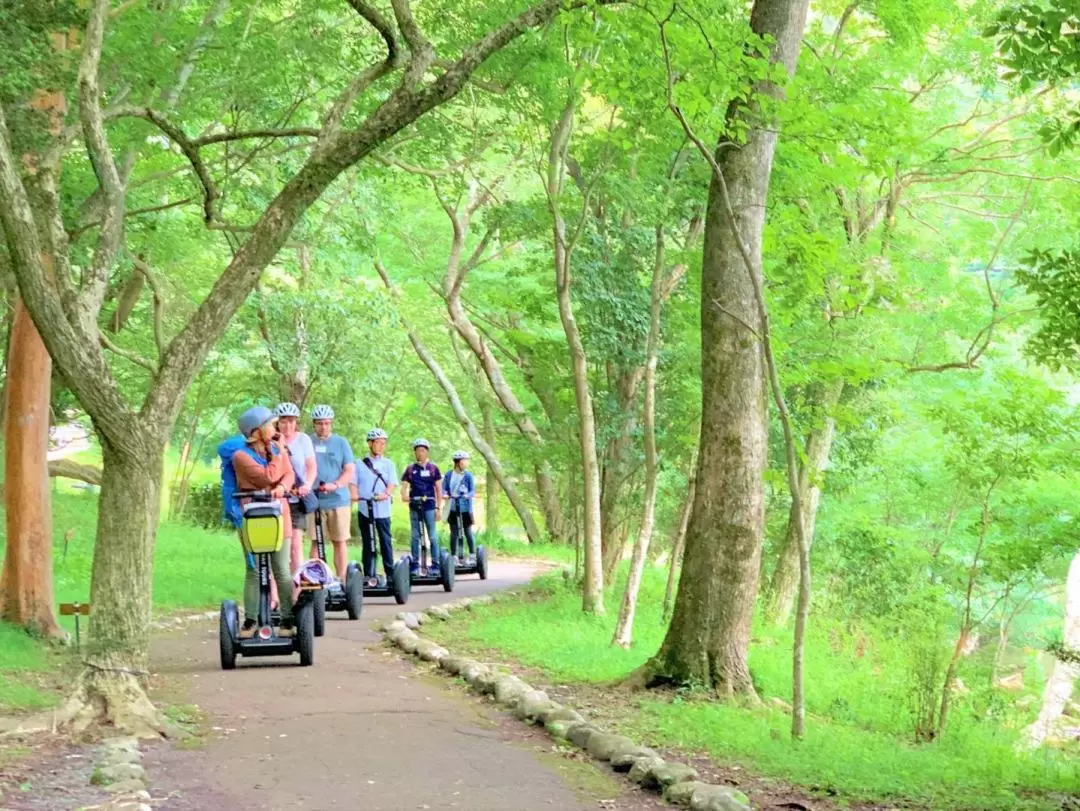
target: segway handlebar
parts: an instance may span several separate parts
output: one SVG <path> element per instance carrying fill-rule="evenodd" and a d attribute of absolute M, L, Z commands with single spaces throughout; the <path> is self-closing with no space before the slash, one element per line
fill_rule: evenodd
<path fill-rule="evenodd" d="M 246 498 L 250 498 L 254 500 L 273 500 L 270 491 L 264 490 L 250 490 L 240 491 L 238 490 L 233 493 L 232 498 L 237 500 Z"/>

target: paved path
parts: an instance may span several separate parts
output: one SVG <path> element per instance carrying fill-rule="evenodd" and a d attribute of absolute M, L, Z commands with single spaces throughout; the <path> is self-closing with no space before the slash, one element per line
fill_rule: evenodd
<path fill-rule="evenodd" d="M 443 683 L 418 677 L 412 668 L 379 645 L 372 623 L 402 610 L 390 600 L 366 601 L 363 620 L 349 623 L 343 613 L 328 615 L 326 635 L 317 641 L 315 666 L 302 669 L 284 658 L 243 661 L 231 673 L 219 670 L 216 630 L 203 625 L 157 640 L 152 655 L 154 670 L 171 681 L 187 682 L 190 702 L 198 705 L 220 731 L 205 747 L 192 751 L 158 745 L 147 756 L 154 797 L 168 797 L 154 807 L 174 811 L 309 809 L 359 808 L 365 811 L 406 811 L 410 809 L 463 809 L 467 811 L 515 811 L 653 808 L 653 801 L 633 792 L 602 806 L 568 784 L 556 758 L 537 759 L 537 749 L 551 749 L 549 740 L 469 698 L 455 694 Z M 453 594 L 427 588 L 414 591 L 406 608 L 415 611 L 454 598 L 497 590 L 529 580 L 536 570 L 520 563 L 497 563 L 486 582 L 473 576 L 460 578 Z M 606 798 L 626 792 L 624 784 L 610 783 Z"/>

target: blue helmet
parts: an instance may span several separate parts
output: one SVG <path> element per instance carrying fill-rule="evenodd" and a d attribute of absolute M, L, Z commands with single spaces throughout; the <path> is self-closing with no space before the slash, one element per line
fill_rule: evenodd
<path fill-rule="evenodd" d="M 270 409 L 264 406 L 256 406 L 249 409 L 242 414 L 238 421 L 238 429 L 243 436 L 247 437 L 258 428 L 274 419 L 274 414 Z"/>

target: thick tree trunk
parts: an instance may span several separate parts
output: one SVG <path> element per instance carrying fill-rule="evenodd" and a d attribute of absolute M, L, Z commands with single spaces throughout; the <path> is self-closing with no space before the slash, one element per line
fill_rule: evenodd
<path fill-rule="evenodd" d="M 152 436 L 138 440 L 138 454 L 116 451 L 102 438 L 103 476 L 91 579 L 89 637 L 84 661 L 86 666 L 72 696 L 58 714 L 58 721 L 78 733 L 95 724 L 107 724 L 129 733 L 144 736 L 157 736 L 165 726 L 144 690 L 147 677 L 151 615 L 152 571 L 151 562 L 158 521 L 164 449 Z"/>
<path fill-rule="evenodd" d="M 64 636 L 54 617 L 52 571 L 52 521 L 47 458 L 50 419 L 51 359 L 28 312 L 19 300 L 16 305 L 8 356 L 8 384 L 6 388 L 5 462 L 6 550 L 0 580 L 0 617 L 37 635 Z"/>
<path fill-rule="evenodd" d="M 627 457 L 636 427 L 637 419 L 635 404 L 637 393 L 645 373 L 645 367 L 622 370 L 618 377 L 617 391 L 619 408 L 623 421 L 616 436 L 610 440 L 604 456 L 605 460 L 601 480 L 601 531 L 602 551 L 605 583 L 610 581 L 622 557 L 626 540 L 627 528 L 624 516 L 619 516 L 619 507 L 628 477 Z"/>
<path fill-rule="evenodd" d="M 694 683 L 714 686 L 722 694 L 754 694 L 747 661 L 751 622 L 758 584 L 764 520 L 763 477 L 767 453 L 765 365 L 761 343 L 762 315 L 755 291 L 764 287 L 760 264 L 763 224 L 778 129 L 760 117 L 760 109 L 747 110 L 743 101 L 734 100 L 726 114 L 732 129 L 747 126 L 747 143 L 735 148 L 718 145 L 716 159 L 727 189 L 713 173 L 708 200 L 702 273 L 702 424 L 697 489 L 687 535 L 685 558 L 672 620 L 660 651 L 642 670 L 645 684 Z M 809 0 L 755 0 L 749 24 L 755 34 L 774 38 L 769 61 L 780 62 L 791 73 L 795 71 Z M 756 94 L 778 94 L 772 83 L 760 82 L 749 104 L 757 108 Z M 729 220 L 728 201 L 736 221 Z"/>
<path fill-rule="evenodd" d="M 656 441 L 655 410 L 656 382 L 661 336 L 661 319 L 665 271 L 664 260 L 665 255 L 662 229 L 658 227 L 656 237 L 656 250 L 651 288 L 650 325 L 646 346 L 645 384 L 643 418 L 646 469 L 644 502 L 641 521 L 631 561 L 630 570 L 612 643 L 628 649 L 632 642 L 633 626 L 639 590 L 648 556 L 648 551 L 654 529 L 658 473 L 658 455 Z"/>
<path fill-rule="evenodd" d="M 833 414 L 843 390 L 843 381 L 837 381 L 821 388 L 812 409 L 816 414 L 814 427 L 809 431 L 805 446 L 805 455 L 799 470 L 799 487 L 802 498 L 800 502 L 804 530 L 808 545 L 812 545 L 822 490 L 822 474 L 827 465 L 835 435 L 835 418 Z M 772 578 L 767 613 L 768 619 L 777 625 L 785 625 L 790 618 L 800 578 L 799 555 L 795 506 L 793 501 L 784 538 Z"/>
<path fill-rule="evenodd" d="M 1038 717 L 1025 731 L 1024 737 L 1027 745 L 1033 748 L 1043 744 L 1060 718 L 1072 695 L 1075 681 L 1080 672 L 1080 666 L 1059 660 L 1054 665 L 1044 688 L 1041 710 Z M 1069 648 L 1080 649 L 1080 551 L 1070 563 L 1066 584 L 1063 643 Z"/>
<path fill-rule="evenodd" d="M 499 530 L 499 511 L 498 506 L 500 485 L 498 478 L 491 467 L 487 466 L 485 474 L 485 529 L 489 532 L 497 534 Z M 495 445 L 495 431 L 491 404 L 483 397 L 480 404 L 484 426 L 484 434 L 485 440 L 493 449 Z"/>

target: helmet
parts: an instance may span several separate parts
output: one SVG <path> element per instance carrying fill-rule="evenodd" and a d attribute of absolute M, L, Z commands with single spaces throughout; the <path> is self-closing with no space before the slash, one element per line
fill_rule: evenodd
<path fill-rule="evenodd" d="M 422 447 L 430 450 L 430 444 L 425 438 L 419 438 L 413 441 L 412 446 L 414 450 L 419 447 Z"/>
<path fill-rule="evenodd" d="M 460 450 L 453 453 L 452 458 L 454 462 L 467 459 L 471 458 L 470 457 L 467 451 Z"/>
<path fill-rule="evenodd" d="M 274 414 L 278 417 L 300 417 L 300 411 L 298 406 L 291 402 L 282 402 L 275 407 Z"/>
<path fill-rule="evenodd" d="M 242 414 L 238 421 L 238 428 L 241 434 L 247 437 L 258 428 L 274 419 L 274 414 L 270 409 L 264 406 L 256 406 L 249 409 Z"/>
<path fill-rule="evenodd" d="M 387 434 L 382 428 L 372 428 L 367 434 L 367 441 L 371 441 L 379 439 L 389 439 Z"/>
<path fill-rule="evenodd" d="M 312 420 L 333 420 L 335 416 L 333 409 L 329 405 L 321 404 L 315 406 L 312 410 Z"/>

